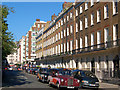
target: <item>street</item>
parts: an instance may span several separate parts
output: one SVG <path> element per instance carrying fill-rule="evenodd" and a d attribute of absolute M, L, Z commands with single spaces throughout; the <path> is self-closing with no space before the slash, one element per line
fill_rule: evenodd
<path fill-rule="evenodd" d="M 5 71 L 5 78 L 3 80 L 3 86 L 2 84 L 3 88 L 2 90 L 10 90 L 11 88 L 11 90 L 15 89 L 16 90 L 15 88 L 17 88 L 17 90 L 22 88 L 23 90 L 23 88 L 26 89 L 24 88 L 35 89 L 43 89 L 52 90 L 56 90 L 58 89 L 54 87 L 50 87 L 47 83 L 43 83 L 38 81 L 35 75 L 29 74 L 23 71 L 16 71 L 12 70 L 14 71 Z M 112 89 L 117 90 L 119 90 L 117 86 L 118 85 L 109 85 L 111 84 L 107 85 L 109 84 L 100 83 L 100 89 L 98 90 L 114 90 Z M 80 88 L 79 90 L 81 90 Z"/>

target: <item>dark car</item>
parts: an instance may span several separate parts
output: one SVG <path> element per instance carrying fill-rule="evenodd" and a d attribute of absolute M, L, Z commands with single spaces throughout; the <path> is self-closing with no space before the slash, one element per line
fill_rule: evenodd
<path fill-rule="evenodd" d="M 40 68 L 40 69 L 37 75 L 38 80 L 42 81 L 43 82 L 47 82 L 49 73 L 49 69 L 47 68 Z"/>
<path fill-rule="evenodd" d="M 27 73 L 32 74 L 33 68 L 28 68 L 26 71 Z"/>
<path fill-rule="evenodd" d="M 78 70 L 74 70 L 73 69 L 72 74 L 74 77 L 75 78 L 80 80 L 81 84 L 80 85 L 81 87 L 90 88 L 98 88 L 99 86 L 99 81 L 97 77 L 96 78 L 95 74 L 90 71 Z"/>
<path fill-rule="evenodd" d="M 71 75 L 71 70 L 65 69 L 51 69 L 50 71 L 50 75 L 48 77 L 49 85 L 53 85 L 58 87 L 59 89 L 64 88 L 74 89 L 78 89 L 80 85 L 80 80 L 76 79 L 72 76 Z"/>
<path fill-rule="evenodd" d="M 37 75 L 38 71 L 38 68 L 33 68 L 32 73 L 32 74 Z"/>

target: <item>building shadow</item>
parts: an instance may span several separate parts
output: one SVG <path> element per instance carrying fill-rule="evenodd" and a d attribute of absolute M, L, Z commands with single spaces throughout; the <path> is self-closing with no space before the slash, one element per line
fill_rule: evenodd
<path fill-rule="evenodd" d="M 24 84 L 28 84 L 33 83 L 29 81 L 25 78 L 25 74 L 23 73 L 20 72 L 22 71 L 17 71 L 13 70 L 9 71 L 10 70 L 5 70 L 4 73 L 4 78 L 2 78 L 2 87 L 6 87 L 15 86 L 19 85 L 19 86 Z"/>

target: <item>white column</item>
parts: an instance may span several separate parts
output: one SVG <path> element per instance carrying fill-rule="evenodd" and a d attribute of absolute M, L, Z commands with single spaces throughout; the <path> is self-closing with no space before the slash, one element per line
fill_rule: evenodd
<path fill-rule="evenodd" d="M 78 69 L 82 69 L 82 65 L 80 61 L 78 63 Z"/>
<path fill-rule="evenodd" d="M 76 64 L 75 60 L 72 60 L 73 66 L 72 68 L 76 68 Z"/>

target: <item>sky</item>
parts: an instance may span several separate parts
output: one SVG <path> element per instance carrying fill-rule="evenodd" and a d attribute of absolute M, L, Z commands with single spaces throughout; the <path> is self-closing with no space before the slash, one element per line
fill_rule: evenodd
<path fill-rule="evenodd" d="M 5 2 L 1 4 L 3 5 L 7 5 L 9 7 L 13 7 L 13 11 L 14 9 L 15 13 L 10 13 L 7 18 L 8 27 L 8 31 L 12 32 L 14 36 L 14 41 L 18 41 L 23 37 L 21 36 L 25 36 L 28 30 L 30 30 L 30 28 L 34 23 L 37 20 L 35 19 L 40 19 L 42 21 L 46 21 L 44 22 L 51 21 L 51 16 L 54 14 L 58 15 L 59 11 L 60 13 L 62 9 L 62 6 L 63 2 Z"/>

